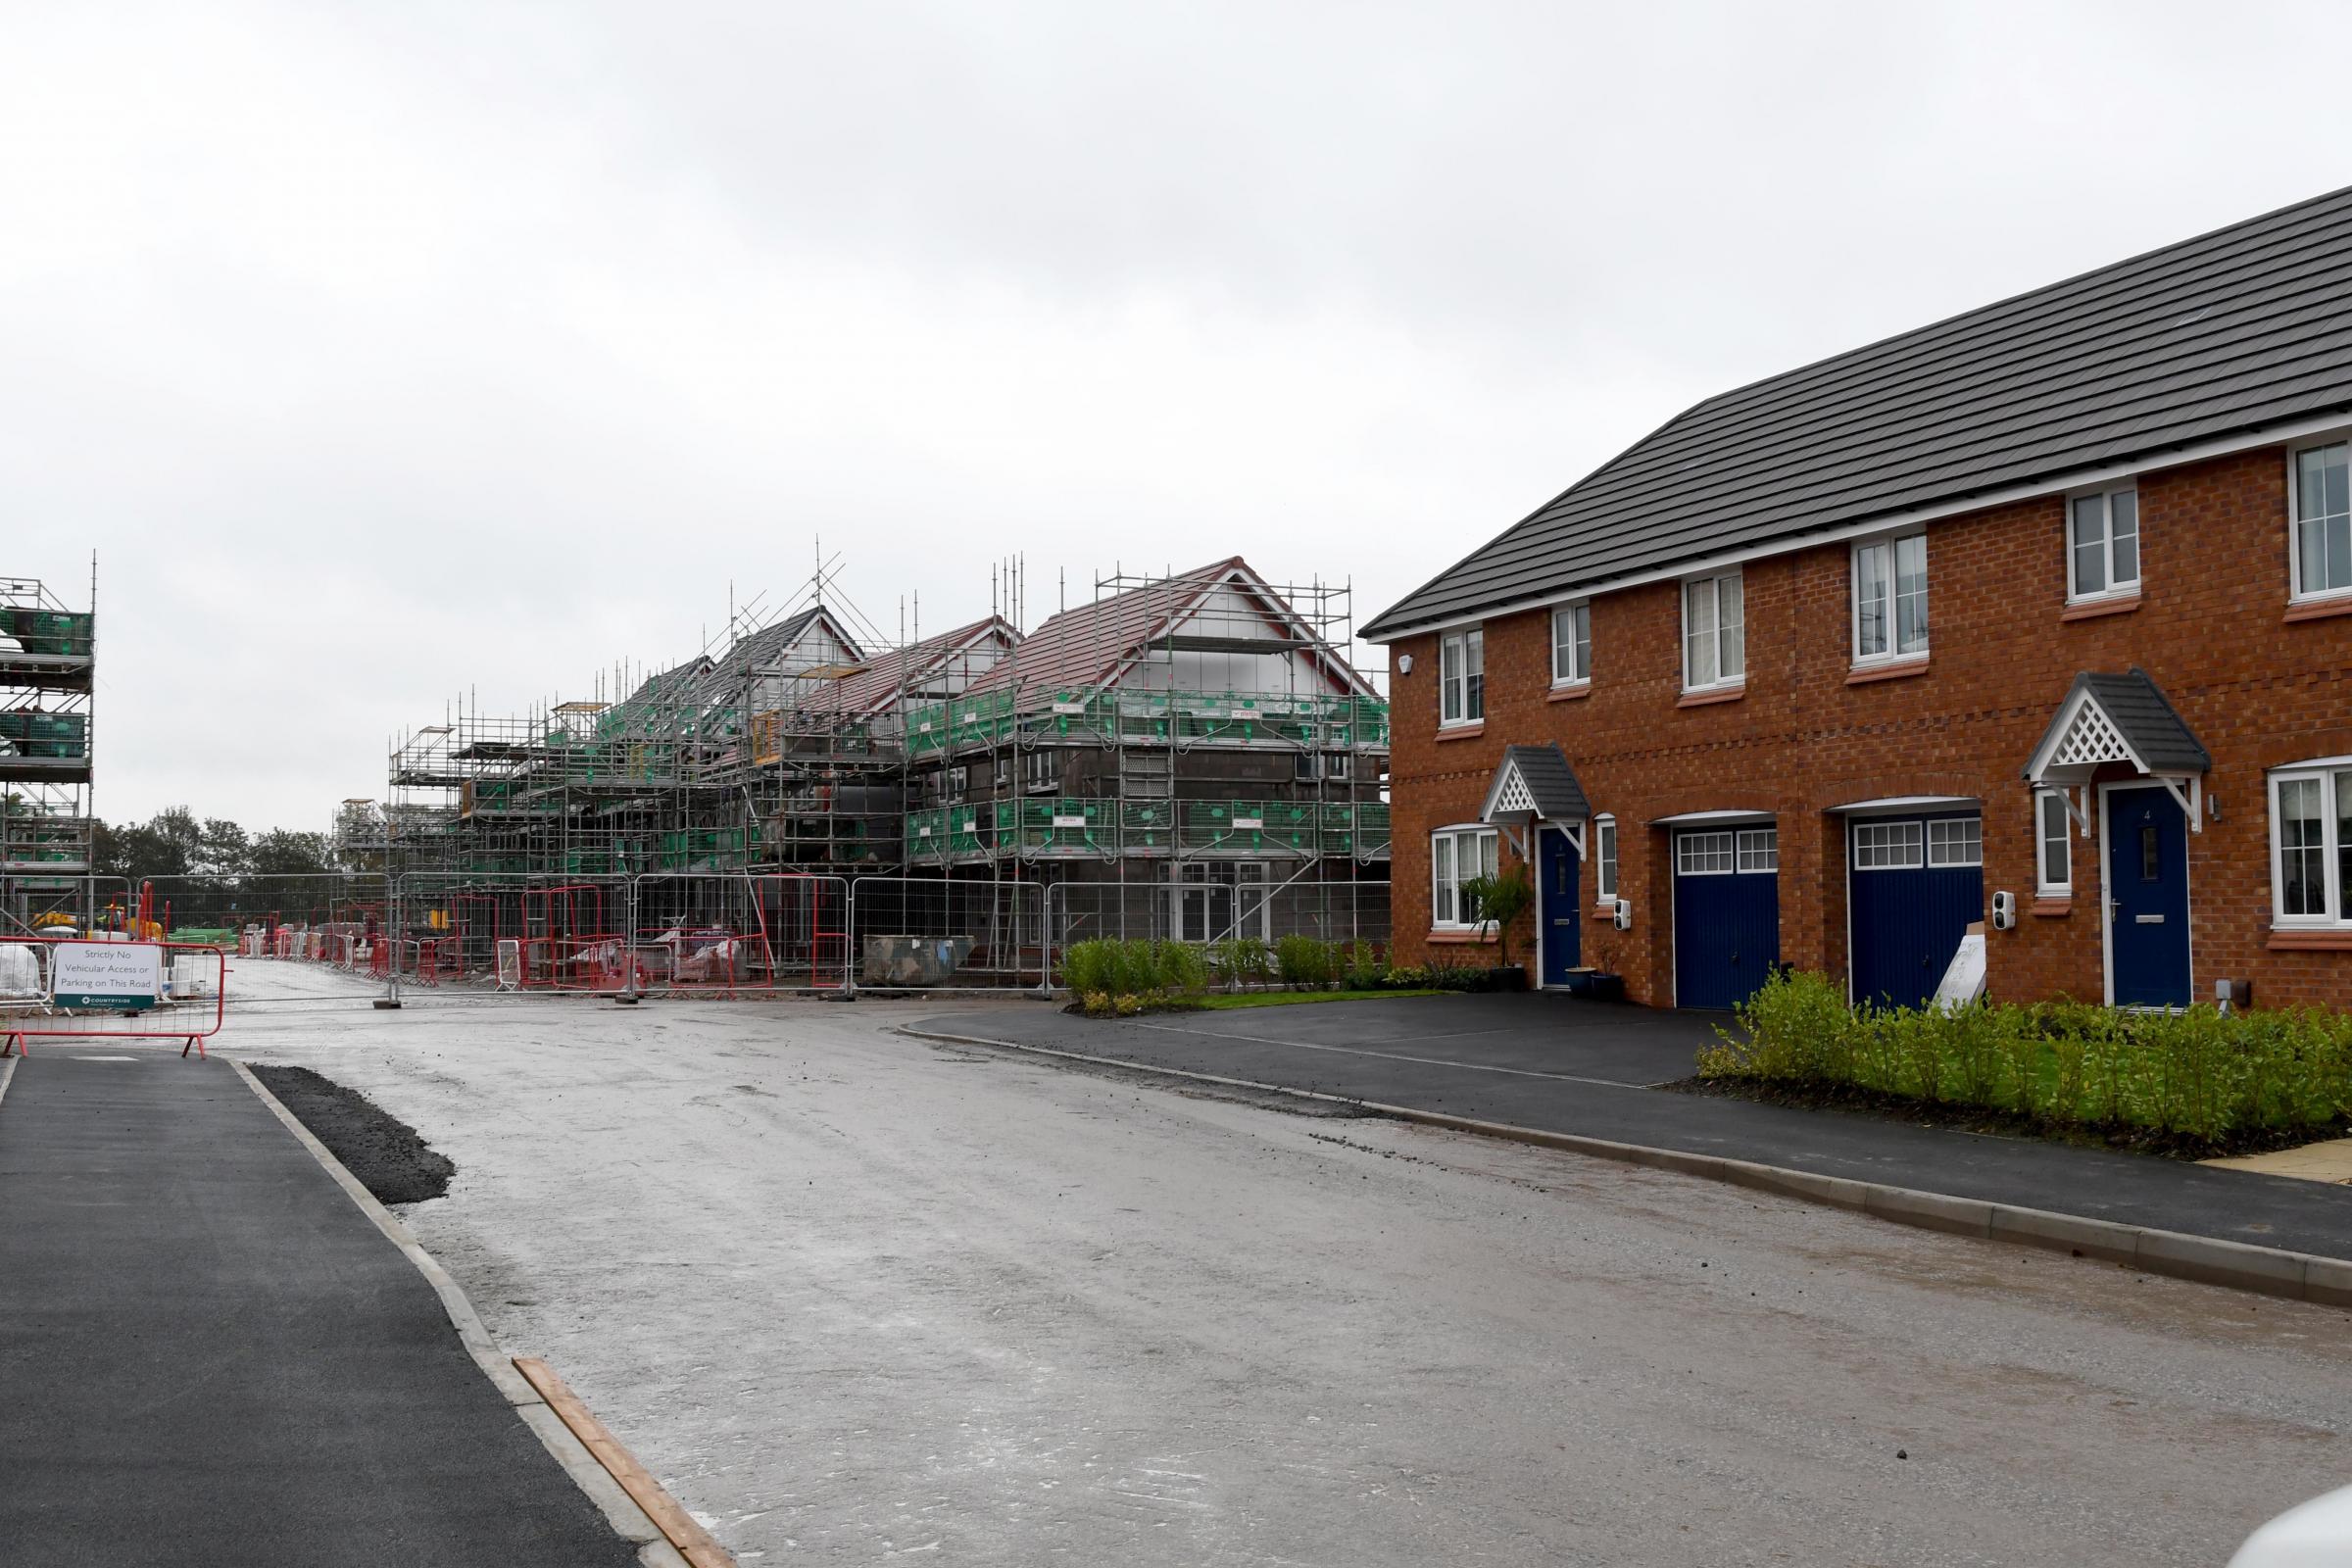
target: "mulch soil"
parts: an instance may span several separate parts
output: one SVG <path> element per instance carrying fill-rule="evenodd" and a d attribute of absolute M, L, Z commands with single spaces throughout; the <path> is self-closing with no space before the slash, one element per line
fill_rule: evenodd
<path fill-rule="evenodd" d="M 418 1202 L 444 1196 L 456 1168 L 449 1158 L 431 1149 L 415 1129 L 379 1108 L 363 1095 L 303 1067 L 256 1064 L 250 1069 L 294 1116 L 381 1202 L 391 1204 Z"/>
<path fill-rule="evenodd" d="M 2342 1118 L 2326 1126 L 2235 1129 L 2216 1139 L 2135 1125 L 2065 1123 L 2024 1113 L 1947 1103 L 1934 1103 L 1845 1085 L 1811 1085 L 1690 1077 L 1655 1087 L 1666 1091 L 1853 1114 L 1987 1135 L 2032 1138 L 2082 1147 L 2109 1149 L 2190 1161 L 2275 1152 L 2352 1134 L 2352 1123 Z"/>

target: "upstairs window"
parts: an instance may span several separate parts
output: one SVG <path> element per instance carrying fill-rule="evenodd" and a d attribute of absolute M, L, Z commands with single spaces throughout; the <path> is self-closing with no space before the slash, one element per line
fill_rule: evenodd
<path fill-rule="evenodd" d="M 1483 629 L 1475 628 L 1444 635 L 1441 644 L 1441 725 L 1468 724 L 1483 721 Z"/>
<path fill-rule="evenodd" d="M 1857 663 L 1924 657 L 1928 652 L 1928 593 L 1926 538 L 1922 533 L 1856 545 L 1852 560 L 1854 632 L 1853 653 Z"/>
<path fill-rule="evenodd" d="M 1591 679 L 1591 607 L 1589 602 L 1557 609 L 1553 614 L 1552 683 L 1557 687 L 1586 684 Z"/>
<path fill-rule="evenodd" d="M 2140 577 L 2135 489 L 2125 488 L 2094 495 L 2077 496 L 2070 504 L 2068 563 L 2068 590 L 2070 601 L 2136 594 Z"/>
<path fill-rule="evenodd" d="M 1052 750 L 1038 750 L 1027 754 L 1024 762 L 1025 789 L 1031 793 L 1059 791 L 1061 781 L 1059 754 Z"/>
<path fill-rule="evenodd" d="M 1295 765 L 1296 782 L 1313 782 L 1318 780 L 1348 781 L 1352 776 L 1352 755 L 1345 752 L 1321 753 L 1303 752 L 1297 755 Z"/>
<path fill-rule="evenodd" d="M 2352 590 L 2352 483 L 2348 483 L 2347 464 L 2352 458 L 2352 443 L 2339 442 L 2297 452 L 2290 472 L 2290 503 L 2293 521 L 2292 595 L 2297 598 L 2326 596 Z"/>
<path fill-rule="evenodd" d="M 1684 582 L 1684 687 L 1692 691 L 1740 684 L 1744 677 L 1743 594 L 1741 573 L 1736 571 Z"/>

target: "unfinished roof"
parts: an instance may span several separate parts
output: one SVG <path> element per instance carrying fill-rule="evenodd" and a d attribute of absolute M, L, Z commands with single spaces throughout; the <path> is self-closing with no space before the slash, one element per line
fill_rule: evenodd
<path fill-rule="evenodd" d="M 647 677 L 621 706 L 630 709 L 650 708 L 682 697 L 693 688 L 694 683 L 711 668 L 711 661 L 706 656 L 698 656 L 694 659 Z"/>
<path fill-rule="evenodd" d="M 839 680 L 832 702 L 844 714 L 860 715 L 883 709 L 897 699 L 903 689 L 916 696 L 934 695 L 925 691 L 926 684 L 951 669 L 958 656 L 989 643 L 1007 649 L 1019 640 L 1019 633 L 1001 616 L 994 615 L 879 656 L 868 668 Z"/>
<path fill-rule="evenodd" d="M 692 686 L 697 699 L 708 707 L 741 701 L 748 687 L 760 680 L 810 673 L 786 662 L 793 649 L 821 624 L 854 660 L 863 661 L 863 653 L 820 604 L 799 612 L 734 642 Z"/>
<path fill-rule="evenodd" d="M 2170 453 L 2184 446 L 2352 408 L 2352 188 L 2306 201 L 1723 394 L 1688 411 L 1375 618 L 1362 635 L 1380 641 L 1535 598 L 1573 592 L 1712 557 Z"/>
<path fill-rule="evenodd" d="M 1229 582 L 1244 590 L 1263 611 L 1267 633 L 1297 644 L 1349 690 L 1372 697 L 1372 688 L 1344 659 L 1332 654 L 1286 601 L 1237 556 L 1056 613 L 1022 640 L 1016 660 L 1003 662 L 972 684 L 974 693 L 1015 687 L 1034 691 L 1093 689 L 1112 682 L 1144 650 L 1172 634 L 1190 612 Z M 1206 645 L 1217 638 L 1187 638 L 1188 645 Z M 1250 640 L 1250 648 L 1263 652 L 1264 639 Z"/>

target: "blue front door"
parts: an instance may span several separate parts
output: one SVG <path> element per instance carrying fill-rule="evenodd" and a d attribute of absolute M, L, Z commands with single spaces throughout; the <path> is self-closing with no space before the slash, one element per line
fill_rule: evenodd
<path fill-rule="evenodd" d="M 1676 1004 L 1686 1007 L 1729 1008 L 1747 999 L 1765 982 L 1779 961 L 1777 830 L 1771 825 L 1726 829 L 1681 830 L 1675 836 L 1674 914 Z"/>
<path fill-rule="evenodd" d="M 2159 785 L 2108 791 L 2103 804 L 2107 843 L 2106 885 L 2109 952 L 2114 1004 L 2136 1006 L 2186 1006 L 2191 1001 L 2190 945 L 2188 923 L 2187 830 L 2184 812 L 2169 791 Z"/>
<path fill-rule="evenodd" d="M 1542 949 L 1541 983 L 1545 986 L 1565 986 L 1570 970 L 1580 963 L 1580 939 L 1577 857 L 1566 833 L 1555 828 L 1538 829 L 1540 893 L 1538 907 L 1539 937 Z"/>

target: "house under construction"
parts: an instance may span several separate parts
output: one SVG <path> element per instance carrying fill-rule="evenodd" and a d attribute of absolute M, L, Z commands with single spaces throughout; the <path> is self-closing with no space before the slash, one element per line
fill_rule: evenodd
<path fill-rule="evenodd" d="M 27 578 L 0 578 L 0 935 L 26 933 L 53 922 L 87 923 L 94 915 L 92 869 L 95 824 L 93 806 L 95 653 L 93 569 L 90 611 L 72 611 L 44 582 Z"/>
<path fill-rule="evenodd" d="M 818 982 L 883 938 L 936 938 L 954 945 L 950 966 L 968 972 L 1036 972 L 1061 943 L 1090 936 L 1387 935 L 1387 708 L 1345 656 L 1351 631 L 1346 588 L 1268 584 L 1237 557 L 1179 575 L 1103 577 L 1089 603 L 1057 612 L 1027 637 L 1002 612 L 895 647 L 817 578 L 801 604 L 770 619 L 739 614 L 712 648 L 680 664 L 612 684 L 625 697 L 555 703 L 520 717 L 488 717 L 464 708 L 397 742 L 387 803 L 346 802 L 335 831 L 346 864 L 405 883 L 423 964 L 487 970 L 504 935 L 523 945 L 521 984 L 561 972 L 566 948 L 602 976 L 609 956 L 636 946 L 681 966 L 690 949 L 758 932 L 756 968 L 768 983 Z"/>

